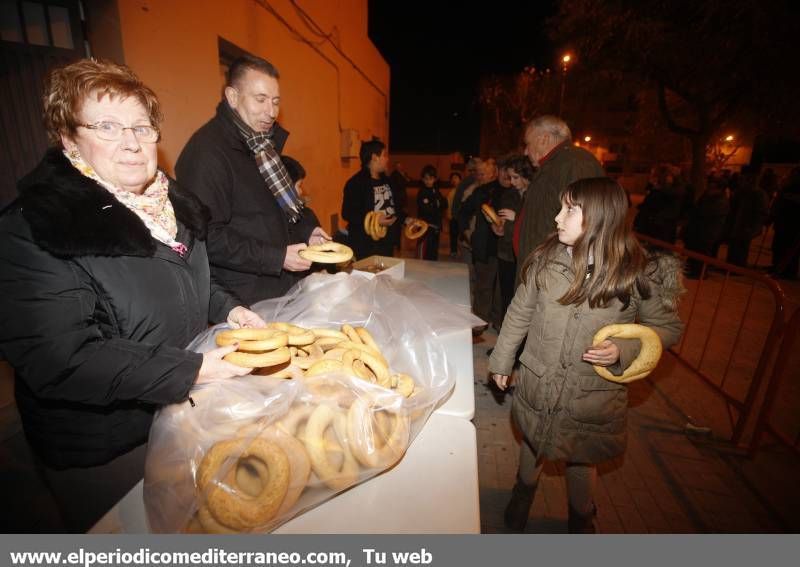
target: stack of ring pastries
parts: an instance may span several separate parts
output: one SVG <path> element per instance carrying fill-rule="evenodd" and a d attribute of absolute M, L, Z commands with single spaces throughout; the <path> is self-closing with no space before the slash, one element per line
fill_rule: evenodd
<path fill-rule="evenodd" d="M 238 343 L 237 351 L 224 356 L 224 360 L 240 366 L 257 369 L 257 374 L 280 378 L 313 377 L 332 372 L 340 371 L 392 390 L 406 398 L 419 391 L 412 376 L 401 373 L 391 373 L 387 362 L 375 340 L 366 328 L 344 324 L 338 329 L 315 328 L 307 329 L 287 322 L 271 322 L 264 328 L 246 328 L 221 331 L 215 339 L 219 347 Z"/>
<path fill-rule="evenodd" d="M 207 449 L 201 460 L 195 478 L 197 511 L 184 529 L 188 532 L 207 533 L 233 533 L 268 530 L 297 511 L 292 508 L 307 488 L 325 488 L 339 492 L 359 482 L 363 471 L 385 469 L 395 464 L 405 454 L 410 438 L 410 417 L 402 406 L 395 404 L 383 404 L 380 397 L 364 394 L 327 399 L 318 389 L 313 402 L 302 401 L 294 404 L 279 420 L 263 419 L 242 427 L 232 438 L 219 440 Z M 329 394 L 346 388 L 331 382 Z"/>
<path fill-rule="evenodd" d="M 311 245 L 299 251 L 298 254 L 303 258 L 310 261 L 318 263 L 341 263 L 349 261 L 353 256 L 353 250 L 349 247 L 343 244 L 330 241 L 323 244 L 315 245 Z"/>
<path fill-rule="evenodd" d="M 405 226 L 404 233 L 406 237 L 411 240 L 415 240 L 423 236 L 427 231 L 429 227 L 428 223 L 420 219 L 413 219 Z"/>
<path fill-rule="evenodd" d="M 372 239 L 376 241 L 384 238 L 387 234 L 387 227 L 380 224 L 380 219 L 385 216 L 385 213 L 381 211 L 369 211 L 365 217 L 364 222 L 364 230 Z"/>

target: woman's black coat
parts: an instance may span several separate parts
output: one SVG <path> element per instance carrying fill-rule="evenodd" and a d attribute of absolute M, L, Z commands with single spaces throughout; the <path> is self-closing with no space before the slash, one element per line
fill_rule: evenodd
<path fill-rule="evenodd" d="M 48 466 L 60 468 L 100 465 L 146 441 L 153 415 L 158 406 L 185 400 L 199 370 L 203 356 L 183 349 L 210 321 L 222 321 L 236 304 L 229 294 L 211 282 L 205 244 L 207 212 L 198 200 L 171 182 L 169 194 L 179 225 L 178 239 L 190 249 L 184 258 L 153 238 L 141 220 L 103 188 L 74 169 L 59 150 L 50 150 L 35 170 L 19 183 L 19 197 L 0 216 L 0 354 L 15 369 L 17 402 L 27 439 Z"/>

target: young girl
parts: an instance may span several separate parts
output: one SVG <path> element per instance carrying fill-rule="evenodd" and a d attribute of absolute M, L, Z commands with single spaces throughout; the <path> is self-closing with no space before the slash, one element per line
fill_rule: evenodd
<path fill-rule="evenodd" d="M 624 453 L 626 436 L 627 386 L 603 379 L 593 371 L 592 365 L 608 366 L 612 373 L 619 376 L 639 352 L 639 340 L 612 339 L 592 347 L 593 335 L 608 324 L 638 322 L 657 331 L 665 349 L 676 342 L 683 327 L 676 313 L 677 299 L 682 290 L 680 262 L 672 256 L 648 256 L 625 223 L 628 205 L 625 191 L 609 178 L 592 178 L 576 181 L 563 192 L 561 209 L 555 220 L 558 230 L 530 255 L 522 271 L 522 279 L 507 313 L 488 366 L 494 380 L 503 391 L 507 387 L 519 346 L 526 341 L 520 357 L 519 378 L 512 404 L 512 414 L 523 434 L 517 480 L 505 513 L 506 526 L 515 531 L 524 530 L 544 459 L 565 461 L 569 511 L 569 532 L 593 533 L 596 510 L 593 499 L 597 464 Z"/>

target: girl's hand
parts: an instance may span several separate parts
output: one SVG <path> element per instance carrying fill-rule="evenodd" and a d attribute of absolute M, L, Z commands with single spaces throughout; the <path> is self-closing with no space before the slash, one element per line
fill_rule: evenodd
<path fill-rule="evenodd" d="M 511 384 L 510 376 L 497 374 L 493 374 L 492 378 L 497 386 L 501 391 L 505 391 Z"/>
<path fill-rule="evenodd" d="M 226 355 L 234 351 L 238 348 L 238 344 L 233 344 L 228 346 L 216 348 L 203 354 L 203 361 L 195 383 L 200 384 L 216 380 L 248 375 L 253 369 L 238 366 L 221 359 Z"/>
<path fill-rule="evenodd" d="M 603 366 L 610 366 L 619 361 L 619 349 L 616 344 L 607 339 L 597 345 L 587 348 L 582 357 L 583 360 L 594 365 Z"/>
<path fill-rule="evenodd" d="M 497 211 L 498 216 L 503 219 L 507 221 L 514 221 L 516 217 L 515 211 L 511 209 L 504 208 Z"/>
<path fill-rule="evenodd" d="M 490 227 L 492 231 L 496 236 L 501 237 L 505 234 L 504 228 L 504 224 L 499 226 L 493 223 L 489 223 Z"/>
<path fill-rule="evenodd" d="M 261 317 L 252 311 L 242 306 L 237 306 L 230 311 L 227 319 L 227 323 L 231 328 L 252 327 L 266 327 L 266 322 Z"/>

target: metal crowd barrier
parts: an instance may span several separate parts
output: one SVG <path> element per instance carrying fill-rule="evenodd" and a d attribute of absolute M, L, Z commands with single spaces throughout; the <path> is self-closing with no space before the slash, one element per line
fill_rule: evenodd
<path fill-rule="evenodd" d="M 690 370 L 725 401 L 731 429 L 730 442 L 754 451 L 764 427 L 768 428 L 770 404 L 763 393 L 764 387 L 769 391 L 774 391 L 779 377 L 774 371 L 770 374 L 778 347 L 785 328 L 786 297 L 778 283 L 761 273 L 724 262 L 648 236 L 637 234 L 637 238 L 648 246 L 667 250 L 684 258 L 693 259 L 700 263 L 700 274 L 688 308 L 688 316 L 681 316 L 685 324 L 684 332 L 679 343 L 670 349 L 680 363 Z M 768 330 L 763 342 L 755 353 L 747 352 L 758 357 L 749 376 L 739 377 L 739 386 L 744 386 L 744 391 L 733 392 L 727 387 L 737 350 L 756 291 L 760 285 L 771 294 L 774 306 L 771 310 L 771 319 L 767 319 Z M 709 343 L 715 331 L 732 333 L 731 351 L 724 363 L 724 370 L 713 375 L 704 369 L 704 362 L 708 361 Z M 731 323 L 730 313 L 726 313 L 727 321 L 721 321 L 725 292 L 735 286 L 745 295 L 740 319 L 736 325 Z M 687 357 L 687 339 L 698 324 L 707 324 L 707 328 L 698 357 Z M 697 308 L 701 300 L 712 300 L 713 306 L 710 313 L 701 311 Z M 712 284 L 721 287 L 714 300 L 713 292 L 703 293 Z M 755 429 L 751 422 L 756 409 L 758 413 Z M 754 430 L 753 434 L 745 441 L 745 435 L 748 430 Z M 759 407 L 756 401 L 766 399 Z M 766 386 L 764 381 L 771 377 Z"/>
<path fill-rule="evenodd" d="M 798 396 L 796 389 L 800 384 L 797 380 L 800 375 L 799 367 L 792 357 L 800 357 L 800 312 L 797 308 L 786 327 L 781 344 L 776 356 L 772 374 L 769 379 L 763 402 L 756 417 L 755 428 L 749 449 L 752 453 L 758 448 L 765 430 L 790 447 L 796 452 L 800 452 L 800 430 L 795 403 Z M 784 397 L 789 403 L 788 412 L 791 423 L 783 424 L 795 429 L 794 435 L 782 429 L 780 424 L 772 422 L 775 418 L 775 403 L 782 387 L 790 391 L 784 391 Z"/>

